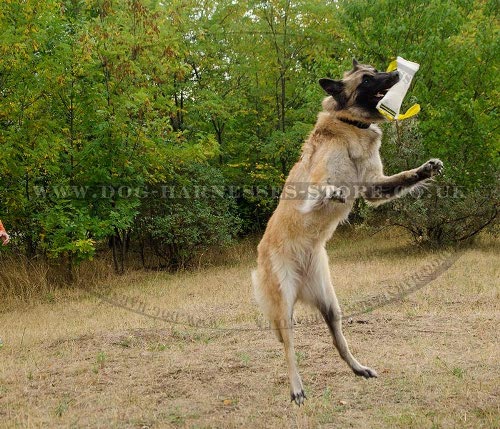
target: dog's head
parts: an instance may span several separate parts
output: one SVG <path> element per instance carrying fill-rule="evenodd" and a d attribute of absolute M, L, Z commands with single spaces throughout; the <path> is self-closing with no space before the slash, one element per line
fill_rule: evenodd
<path fill-rule="evenodd" d="M 326 78 L 320 80 L 319 82 L 323 89 L 331 96 L 326 99 L 323 105 L 326 110 L 334 111 L 340 113 L 344 113 L 346 117 L 359 121 L 368 122 L 380 122 L 384 120 L 384 116 L 380 114 L 376 108 L 377 103 L 382 99 L 389 89 L 399 81 L 399 73 L 395 71 L 387 73 L 378 71 L 373 67 L 369 65 L 360 64 L 355 60 L 353 60 L 353 69 L 345 73 L 342 80 L 334 80 Z"/>

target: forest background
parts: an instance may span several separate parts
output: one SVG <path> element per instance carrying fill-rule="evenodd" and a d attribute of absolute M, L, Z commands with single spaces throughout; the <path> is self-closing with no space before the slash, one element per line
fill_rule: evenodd
<path fill-rule="evenodd" d="M 313 126 L 324 95 L 317 82 L 320 77 L 340 78 L 355 57 L 382 70 L 398 55 L 421 64 L 403 109 L 418 101 L 423 109 L 415 119 L 385 124 L 382 154 L 387 174 L 416 166 L 434 156 L 445 163 L 445 174 L 422 195 L 411 195 L 375 210 L 358 201 L 350 220 L 352 225 L 378 228 L 395 225 L 405 228 L 418 243 L 440 246 L 468 241 L 486 228 L 495 228 L 498 206 L 499 3 L 493 0 L 383 1 L 274 1 L 112 0 L 22 1 L 0 0 L 0 216 L 12 237 L 11 244 L 0 250 L 0 259 L 43 260 L 64 268 L 70 278 L 81 261 L 112 254 L 114 271 L 123 272 L 130 265 L 173 270 L 189 266 L 204 250 L 226 246 L 243 237 L 262 231 L 275 206 L 287 173 L 299 156 L 301 145 Z"/>

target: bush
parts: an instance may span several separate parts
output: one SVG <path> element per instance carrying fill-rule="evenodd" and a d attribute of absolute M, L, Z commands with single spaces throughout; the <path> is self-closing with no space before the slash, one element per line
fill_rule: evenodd
<path fill-rule="evenodd" d="M 172 270 L 186 267 L 199 253 L 211 246 L 224 246 L 231 242 L 239 231 L 240 221 L 235 212 L 235 203 L 233 198 L 227 194 L 223 176 L 217 169 L 203 164 L 190 164 L 177 167 L 173 177 L 157 191 L 148 196 L 149 201 L 144 201 L 143 210 L 136 220 L 136 227 L 142 247 L 143 262 L 145 265 L 145 254 L 151 252 L 158 257 L 160 263 L 156 268 L 167 268 Z"/>

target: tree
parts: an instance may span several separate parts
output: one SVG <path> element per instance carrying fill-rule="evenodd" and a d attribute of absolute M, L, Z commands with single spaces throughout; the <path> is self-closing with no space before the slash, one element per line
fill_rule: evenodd
<path fill-rule="evenodd" d="M 171 120 L 179 113 L 175 102 L 179 77 L 189 69 L 184 61 L 183 35 L 167 24 L 173 17 L 172 9 L 154 1 L 147 8 L 141 0 L 114 5 L 108 1 L 92 3 L 68 1 L 61 3 L 51 1 L 38 6 L 33 2 L 19 4 L 5 2 L 1 10 L 3 56 L 0 63 L 2 94 L 0 141 L 7 157 L 2 157 L 1 186 L 5 218 L 30 257 L 40 254 L 67 261 L 68 271 L 72 272 L 73 263 L 93 256 L 97 245 L 107 239 L 112 246 L 116 272 L 122 271 L 132 228 L 143 202 L 141 190 L 165 181 L 173 172 L 172 155 L 204 152 L 202 156 L 216 156 L 218 152 L 210 136 L 194 130 L 189 136 L 180 128 L 176 129 Z M 199 158 L 186 157 L 182 162 L 199 162 Z"/>

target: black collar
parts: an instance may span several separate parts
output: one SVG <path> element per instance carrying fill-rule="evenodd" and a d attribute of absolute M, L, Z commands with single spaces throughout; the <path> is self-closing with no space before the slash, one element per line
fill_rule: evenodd
<path fill-rule="evenodd" d="M 357 127 L 362 129 L 366 129 L 370 127 L 370 125 L 372 124 L 359 121 L 347 119 L 345 118 L 338 118 L 339 120 L 343 122 Z"/>

